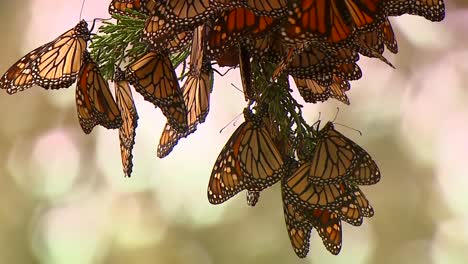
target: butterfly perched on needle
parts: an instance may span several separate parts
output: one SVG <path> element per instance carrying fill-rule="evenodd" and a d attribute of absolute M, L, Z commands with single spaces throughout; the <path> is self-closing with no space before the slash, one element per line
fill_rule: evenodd
<path fill-rule="evenodd" d="M 183 96 L 187 110 L 188 129 L 184 132 L 179 132 L 172 128 L 170 123 L 166 123 L 158 145 L 157 154 L 158 158 L 163 158 L 169 154 L 181 138 L 186 137 L 190 134 L 196 131 L 198 125 L 204 122 L 209 112 L 210 100 L 210 96 L 213 85 L 213 70 L 207 61 L 205 55 L 205 41 L 204 43 L 205 30 L 205 26 L 199 26 L 194 32 L 194 39 L 192 45 L 189 66 L 190 64 L 189 72 L 182 88 Z"/>
<path fill-rule="evenodd" d="M 261 117 L 252 114 L 249 109 L 245 109 L 244 114 L 246 121 L 237 128 L 223 148 L 216 161 L 210 178 L 207 192 L 209 202 L 213 204 L 219 204 L 231 198 L 242 190 L 254 191 L 258 192 L 272 185 L 280 180 L 284 175 L 283 160 L 264 125 Z"/>
<path fill-rule="evenodd" d="M 130 178 L 132 171 L 133 164 L 132 162 L 133 156 L 132 152 L 135 141 L 136 132 L 135 131 L 138 124 L 138 115 L 129 84 L 125 77 L 125 73 L 120 68 L 116 68 L 114 79 L 116 101 L 121 113 L 122 119 L 122 125 L 119 129 L 119 135 L 121 155 L 124 175 Z"/>
<path fill-rule="evenodd" d="M 83 20 L 73 28 L 64 33 L 52 41 L 37 48 L 26 55 L 10 67 L 4 75 L 0 79 L 0 89 L 6 89 L 9 94 L 13 94 L 31 87 L 37 85 L 47 89 L 53 89 L 66 88 L 70 86 L 75 82 L 82 65 L 84 56 L 90 36 L 90 32 L 88 29 L 88 24 Z"/>
<path fill-rule="evenodd" d="M 145 99 L 161 109 L 162 112 L 166 117 L 172 128 L 179 132 L 186 132 L 188 128 L 187 121 L 187 110 L 175 71 L 169 56 L 163 53 L 158 53 L 150 51 L 129 66 L 126 71 L 126 75 L 128 80 Z"/>
<path fill-rule="evenodd" d="M 108 82 L 102 76 L 98 66 L 91 57 L 87 50 L 84 54 L 84 62 L 78 75 L 78 79 L 76 89 L 76 97 L 75 95 L 78 118 L 83 131 L 88 135 L 96 125 L 101 125 L 109 129 L 121 128 L 122 122 L 121 114 L 109 88 Z"/>
<path fill-rule="evenodd" d="M 376 163 L 366 151 L 355 143 L 336 130 L 332 122 L 328 122 L 318 133 L 315 149 L 312 155 L 312 159 L 304 165 L 309 167 L 307 173 L 309 182 L 320 185 L 322 184 L 335 183 L 344 181 L 360 185 L 370 185 L 375 184 L 380 181 L 381 173 Z"/>

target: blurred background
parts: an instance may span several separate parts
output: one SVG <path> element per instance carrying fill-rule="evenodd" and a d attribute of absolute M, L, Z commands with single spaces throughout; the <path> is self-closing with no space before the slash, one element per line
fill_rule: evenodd
<path fill-rule="evenodd" d="M 333 256 L 326 251 L 316 233 L 312 233 L 310 255 L 304 260 L 298 259 L 291 248 L 283 218 L 280 190 L 278 184 L 262 193 L 261 201 L 254 209 L 246 205 L 244 192 L 220 206 L 209 205 L 206 196 L 206 188 L 213 164 L 220 150 L 236 127 L 230 125 L 220 134 L 221 129 L 243 110 L 243 95 L 231 87 L 231 83 L 241 86 L 238 70 L 232 71 L 225 77 L 216 76 L 210 114 L 195 134 L 181 141 L 170 156 L 162 160 L 156 158 L 156 147 L 165 121 L 163 115 L 138 95 L 134 93 L 140 117 L 134 153 L 134 173 L 131 179 L 123 178 L 117 132 L 97 127 L 89 137 L 83 134 L 77 121 L 73 87 L 56 91 L 48 91 L 36 87 L 13 96 L 1 92 L 0 103 L 2 108 L 0 134 L 0 263 L 94 264 L 147 263 L 270 263 L 412 263 L 467 263 L 468 256 L 468 117 L 468 3 L 464 0 L 446 0 L 447 18 L 441 23 L 432 23 L 418 17 L 404 16 L 391 19 L 398 38 L 400 51 L 397 56 L 386 54 L 398 69 L 394 70 L 379 61 L 363 58 L 360 63 L 365 76 L 354 83 L 349 95 L 352 105 L 346 106 L 334 101 L 306 106 L 305 113 L 312 124 L 322 112 L 322 119 L 333 119 L 338 105 L 341 109 L 337 121 L 362 131 L 362 136 L 350 129 L 337 128 L 365 148 L 379 164 L 383 177 L 379 184 L 364 189 L 377 214 L 359 227 L 344 225 L 343 248 L 339 256 Z M 21 56 L 72 27 L 78 23 L 81 1 L 42 0 L 0 1 L 0 70 L 1 74 Z M 82 16 L 87 21 L 97 17 L 107 17 L 108 0 L 87 1 Z"/>

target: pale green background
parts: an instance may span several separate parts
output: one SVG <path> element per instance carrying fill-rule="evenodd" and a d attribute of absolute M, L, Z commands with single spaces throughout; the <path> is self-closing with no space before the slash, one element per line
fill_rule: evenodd
<path fill-rule="evenodd" d="M 163 160 L 156 159 L 156 147 L 164 122 L 163 115 L 135 94 L 140 117 L 136 140 L 133 178 L 124 180 L 121 170 L 117 132 L 97 127 L 89 137 L 83 134 L 77 121 L 74 99 L 74 87 L 57 91 L 46 91 L 37 87 L 13 96 L 1 92 L 0 161 L 0 263 L 96 264 L 159 263 L 221 264 L 248 263 L 341 263 L 416 264 L 468 263 L 468 91 L 468 25 L 468 4 L 464 0 L 447 2 L 449 10 L 444 23 L 432 23 L 423 19 L 408 16 L 392 19 L 399 40 L 400 52 L 398 56 L 387 55 L 398 69 L 392 69 L 376 60 L 362 59 L 363 79 L 354 83 L 350 93 L 351 107 L 333 101 L 317 105 L 307 105 L 304 111 L 312 124 L 321 112 L 324 120 L 333 118 L 338 105 L 341 109 L 337 121 L 362 131 L 362 137 L 352 130 L 341 127 L 337 128 L 368 150 L 379 164 L 383 177 L 379 185 L 363 188 L 375 209 L 376 215 L 359 227 L 344 225 L 343 249 L 339 256 L 331 256 L 321 244 L 320 238 L 314 233 L 309 257 L 300 261 L 292 251 L 284 225 L 279 185 L 264 192 L 256 209 L 246 206 L 244 193 L 220 206 L 209 205 L 206 196 L 206 188 L 213 164 L 222 146 L 236 127 L 230 126 L 220 135 L 219 130 L 241 112 L 244 104 L 243 95 L 231 87 L 231 83 L 241 86 L 238 71 L 233 71 L 225 77 L 216 77 L 209 118 L 196 134 L 181 142 L 170 156 Z M 57 36 L 77 23 L 81 2 L 77 0 L 0 1 L 0 73 L 25 53 Z M 89 0 L 85 7 L 82 18 L 106 17 L 108 0 Z"/>

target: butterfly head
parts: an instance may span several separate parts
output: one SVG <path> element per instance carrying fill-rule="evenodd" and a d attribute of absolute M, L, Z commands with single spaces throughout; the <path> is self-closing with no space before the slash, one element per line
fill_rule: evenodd
<path fill-rule="evenodd" d="M 116 82 L 120 82 L 125 80 L 125 73 L 124 71 L 119 68 L 121 67 L 115 67 L 114 80 Z"/>
<path fill-rule="evenodd" d="M 77 36 L 82 38 L 86 40 L 86 41 L 90 40 L 90 31 L 88 28 L 88 23 L 83 19 L 76 25 L 74 29 L 76 33 Z"/>

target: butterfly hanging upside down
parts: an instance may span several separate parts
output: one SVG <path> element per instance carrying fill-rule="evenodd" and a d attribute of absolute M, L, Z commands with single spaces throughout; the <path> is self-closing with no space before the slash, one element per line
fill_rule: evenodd
<path fill-rule="evenodd" d="M 219 155 L 215 163 L 210 179 L 208 187 L 208 198 L 211 204 L 219 204 L 231 198 L 239 192 L 245 190 L 258 192 L 272 185 L 281 179 L 284 175 L 283 160 L 279 152 L 276 148 L 263 124 L 261 117 L 252 114 L 247 108 L 244 112 L 246 121 L 238 127 L 226 144 Z"/>

